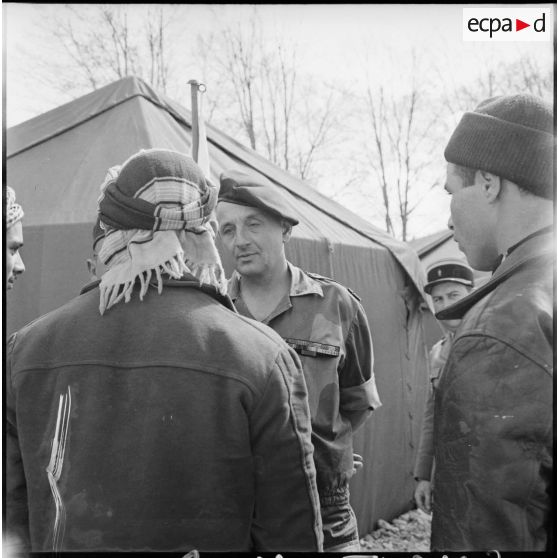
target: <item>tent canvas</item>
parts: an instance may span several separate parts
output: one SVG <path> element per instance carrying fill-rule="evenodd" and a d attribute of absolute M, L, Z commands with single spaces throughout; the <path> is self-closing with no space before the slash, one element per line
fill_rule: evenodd
<path fill-rule="evenodd" d="M 282 190 L 299 222 L 287 247 L 287 256 L 295 265 L 336 279 L 359 294 L 370 323 L 374 343 L 376 380 L 383 405 L 355 437 L 355 451 L 364 457 L 365 466 L 351 481 L 351 499 L 358 517 L 361 534 L 371 532 L 379 518 L 389 519 L 409 509 L 414 487 L 412 472 L 426 393 L 428 375 L 423 323 L 429 312 L 422 297 L 424 275 L 415 252 L 406 244 L 398 241 L 208 124 L 207 129 L 212 180 L 216 181 L 225 168 L 248 168 L 267 177 L 274 186 Z M 100 185 L 108 168 L 121 163 L 141 148 L 159 147 L 191 152 L 191 113 L 175 102 L 161 95 L 137 78 L 123 79 L 7 130 L 6 139 L 6 179 L 15 190 L 25 212 L 23 256 L 27 270 L 8 297 L 6 312 L 7 333 L 13 331 L 35 318 L 61 305 L 77 294 L 88 279 L 85 262 L 90 253 L 91 237 Z M 224 259 L 227 274 L 232 270 L 231 263 Z"/>

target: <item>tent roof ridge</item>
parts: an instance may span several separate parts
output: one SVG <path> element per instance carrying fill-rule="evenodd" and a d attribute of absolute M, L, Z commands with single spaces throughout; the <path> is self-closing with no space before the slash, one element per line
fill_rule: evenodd
<path fill-rule="evenodd" d="M 133 83 L 133 89 L 129 92 L 125 92 L 123 97 L 118 98 L 109 104 L 90 114 L 79 117 L 74 121 L 54 130 L 50 134 L 46 134 L 14 151 L 6 155 L 7 159 L 34 147 L 83 124 L 115 108 L 120 105 L 137 97 L 142 97 L 170 113 L 172 112 L 168 107 L 150 94 L 150 92 L 142 91 L 141 84 L 145 87 L 149 87 L 142 79 L 135 76 L 128 76 L 98 89 L 93 90 L 85 96 L 98 94 L 103 90 L 116 89 L 116 84 L 121 84 L 127 81 Z M 34 118 L 39 118 L 55 111 L 74 102 L 82 100 L 83 96 L 77 98 Z M 185 124 L 191 127 L 191 124 L 181 117 Z M 25 124 L 34 119 L 30 119 L 20 124 L 21 125 Z M 10 129 L 15 129 L 17 125 Z"/>
<path fill-rule="evenodd" d="M 7 160 L 15 156 L 79 126 L 135 98 L 142 98 L 166 113 L 180 126 L 192 129 L 192 119 L 190 111 L 179 103 L 156 91 L 142 79 L 134 76 L 128 76 L 18 125 L 7 131 L 12 133 L 5 143 L 14 145 L 14 151 L 7 153 Z M 312 187 L 308 183 L 275 165 L 260 154 L 221 131 L 211 124 L 206 123 L 207 141 L 232 159 L 267 177 L 277 186 L 287 191 L 296 198 L 300 199 L 331 219 L 356 233 L 361 237 L 374 242 L 387 249 L 409 275 L 420 293 L 422 292 L 420 264 L 415 251 L 405 244 Z"/>

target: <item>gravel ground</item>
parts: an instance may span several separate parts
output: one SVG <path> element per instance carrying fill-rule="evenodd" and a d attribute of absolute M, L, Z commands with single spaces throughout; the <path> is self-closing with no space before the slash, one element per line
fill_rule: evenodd
<path fill-rule="evenodd" d="M 428 552 L 430 549 L 430 538 L 431 516 L 417 509 L 408 512 L 389 522 L 382 519 L 378 520 L 378 528 L 371 533 L 361 538 L 361 552 L 376 551 L 387 551 L 400 552 L 413 551 Z"/>

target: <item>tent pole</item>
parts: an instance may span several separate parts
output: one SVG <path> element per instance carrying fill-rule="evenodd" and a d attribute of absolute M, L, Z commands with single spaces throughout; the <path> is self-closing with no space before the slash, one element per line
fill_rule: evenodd
<path fill-rule="evenodd" d="M 198 89 L 200 84 L 197 80 L 193 79 L 188 81 L 188 83 L 191 87 L 191 100 L 192 122 L 192 157 L 197 163 L 199 154 L 199 125 L 198 102 Z"/>

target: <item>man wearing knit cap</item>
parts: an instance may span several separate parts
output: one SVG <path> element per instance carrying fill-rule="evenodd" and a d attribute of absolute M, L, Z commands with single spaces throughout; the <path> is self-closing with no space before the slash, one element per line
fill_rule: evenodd
<path fill-rule="evenodd" d="M 225 279 L 209 221 L 217 200 L 217 191 L 189 156 L 163 149 L 149 149 L 134 155 L 103 182 L 98 212 L 105 235 L 99 255 L 108 270 L 75 299 L 21 329 L 8 341 L 6 390 L 7 444 L 7 526 L 26 540 L 31 551 L 149 552 L 228 551 L 237 552 L 320 551 L 322 537 L 306 387 L 297 356 L 273 331 L 236 313 L 226 293 Z"/>
<path fill-rule="evenodd" d="M 440 320 L 440 324 L 444 332 L 442 339 L 435 343 L 430 352 L 430 389 L 423 418 L 420 440 L 415 463 L 414 476 L 417 483 L 415 490 L 415 501 L 418 507 L 427 513 L 431 513 L 432 493 L 431 481 L 433 470 L 433 457 L 434 451 L 433 428 L 434 398 L 451 346 L 455 332 L 461 320 Z M 447 258 L 431 264 L 426 271 L 427 283 L 424 288 L 425 292 L 431 296 L 434 310 L 438 312 L 466 296 L 472 289 L 474 285 L 473 270 L 462 261 L 452 258 Z"/>
<path fill-rule="evenodd" d="M 6 276 L 6 290 L 11 290 L 17 277 L 26 270 L 19 251 L 23 245 L 23 239 L 22 220 L 24 213 L 20 204 L 16 203 L 16 196 L 14 190 L 8 186 L 7 191 L 6 220 L 6 266 L 5 270 Z"/>
<path fill-rule="evenodd" d="M 552 108 L 540 99 L 525 94 L 490 98 L 463 116 L 444 151 L 448 164 L 446 189 L 452 198 L 450 228 L 473 269 L 494 271 L 491 279 L 459 302 L 437 313 L 437 319 L 461 319 L 436 396 L 434 415 L 435 468 L 432 531 L 432 549 L 438 551 L 541 551 L 552 549 L 555 524 L 551 508 L 554 499 L 553 444 L 553 276 L 556 250 L 553 239 L 554 160 L 556 147 Z"/>
<path fill-rule="evenodd" d="M 306 272 L 286 261 L 284 246 L 298 221 L 287 201 L 274 185 L 261 176 L 232 169 L 221 174 L 217 218 L 223 247 L 234 260 L 235 271 L 229 283 L 229 293 L 240 313 L 270 326 L 300 355 L 308 389 L 312 424 L 314 451 L 324 533 L 324 552 L 356 551 L 360 549 L 357 522 L 349 501 L 349 481 L 354 472 L 362 463 L 359 456 L 353 455 L 352 435 L 380 405 L 373 372 L 373 349 L 367 319 L 359 300 L 349 290 L 330 279 Z"/>

